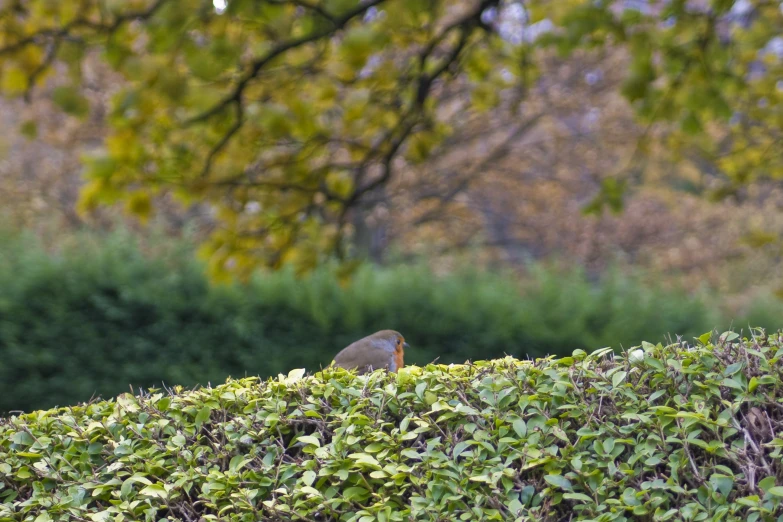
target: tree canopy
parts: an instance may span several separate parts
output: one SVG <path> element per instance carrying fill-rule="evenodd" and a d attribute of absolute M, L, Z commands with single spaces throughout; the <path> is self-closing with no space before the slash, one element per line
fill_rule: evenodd
<path fill-rule="evenodd" d="M 351 243 L 357 215 L 384 202 L 384 189 L 406 166 L 420 164 L 454 132 L 451 113 L 486 111 L 509 99 L 520 105 L 539 77 L 541 53 L 553 50 L 564 54 L 608 48 L 627 53 L 630 63 L 619 89 L 645 124 L 664 124 L 667 151 L 699 156 L 724 182 L 721 190 L 730 191 L 753 178 L 783 176 L 783 37 L 783 8 L 778 0 L 636 2 L 577 0 L 294 0 L 84 0 L 78 1 L 16 0 L 0 8 L 0 87 L 5 95 L 29 97 L 46 82 L 54 85 L 48 95 L 61 110 L 78 118 L 90 113 L 88 68 L 96 61 L 109 65 L 120 77 L 106 118 L 111 128 L 100 153 L 84 157 L 87 178 L 79 205 L 85 213 L 103 204 L 123 203 L 130 212 L 144 219 L 153 212 L 161 194 L 172 194 L 184 203 L 207 202 L 219 223 L 204 248 L 213 272 L 245 275 L 260 265 L 276 268 L 289 263 L 304 271 L 335 254 L 347 263 L 356 255 Z M 619 167 L 587 209 L 619 208 L 628 178 Z M 34 132 L 34 122 L 26 122 L 23 131 Z M 638 154 L 644 154 L 647 143 L 643 135 Z"/>

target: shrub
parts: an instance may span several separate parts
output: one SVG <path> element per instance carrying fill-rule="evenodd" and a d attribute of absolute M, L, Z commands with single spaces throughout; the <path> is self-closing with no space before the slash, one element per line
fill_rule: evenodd
<path fill-rule="evenodd" d="M 84 405 L 31 413 L 0 421 L 0 520 L 320 520 L 324 521 L 493 520 L 681 520 L 772 521 L 783 513 L 782 414 L 779 401 L 783 395 L 781 335 L 741 340 L 730 334 L 698 346 L 647 344 L 625 356 L 603 349 L 588 355 L 579 349 L 566 358 L 522 362 L 511 358 L 468 365 L 408 367 L 393 375 L 380 371 L 362 377 L 333 368 L 306 378 L 301 370 L 263 382 L 248 378 L 194 391 L 152 392 Z"/>

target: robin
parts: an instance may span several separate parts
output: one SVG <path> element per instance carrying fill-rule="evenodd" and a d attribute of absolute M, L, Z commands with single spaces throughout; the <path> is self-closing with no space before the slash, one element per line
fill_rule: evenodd
<path fill-rule="evenodd" d="M 334 365 L 346 369 L 357 369 L 360 374 L 383 368 L 395 372 L 403 366 L 404 349 L 409 347 L 400 333 L 392 330 L 382 330 L 352 343 L 337 354 L 334 358 Z"/>

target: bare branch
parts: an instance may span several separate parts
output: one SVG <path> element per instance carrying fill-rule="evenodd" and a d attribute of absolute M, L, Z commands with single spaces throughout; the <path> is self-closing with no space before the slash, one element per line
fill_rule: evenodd
<path fill-rule="evenodd" d="M 215 157 L 224 149 L 232 137 L 240 130 L 244 123 L 244 110 L 242 104 L 237 104 L 235 107 L 235 122 L 227 131 L 217 144 L 211 149 L 206 159 L 200 176 L 203 178 L 209 174 Z"/>
<path fill-rule="evenodd" d="M 319 5 L 312 4 L 303 0 L 265 0 L 269 3 L 279 5 L 292 4 L 314 12 L 315 13 L 334 24 L 340 23 L 334 16 Z"/>
<path fill-rule="evenodd" d="M 441 206 L 426 213 L 414 222 L 415 225 L 420 225 L 435 219 L 438 214 L 443 210 L 443 205 L 449 203 L 459 194 L 466 190 L 474 179 L 486 171 L 488 166 L 506 156 L 510 150 L 510 146 L 536 126 L 541 119 L 545 116 L 545 112 L 539 112 L 518 126 L 497 146 L 471 169 L 465 177 L 459 181 L 459 183 L 445 194 L 437 198 L 441 200 Z"/>

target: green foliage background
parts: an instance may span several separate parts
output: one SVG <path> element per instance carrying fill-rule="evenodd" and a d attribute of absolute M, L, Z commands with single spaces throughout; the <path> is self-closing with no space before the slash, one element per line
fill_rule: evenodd
<path fill-rule="evenodd" d="M 302 280 L 285 271 L 257 276 L 246 286 L 211 286 L 187 242 L 152 241 L 147 246 L 137 244 L 130 233 L 116 232 L 108 236 L 76 236 L 53 255 L 32 237 L 5 236 L 0 262 L 0 411 L 40 408 L 88 400 L 95 394 L 113 396 L 134 386 L 222 383 L 227 376 L 259 375 L 265 377 L 299 367 L 314 371 L 328 364 L 337 351 L 354 340 L 382 328 L 398 328 L 412 344 L 405 362 L 421 365 L 434 361 L 449 363 L 511 355 L 532 358 L 606 346 L 628 347 L 642 339 L 661 340 L 666 333 L 690 338 L 712 328 L 730 325 L 708 295 L 652 287 L 637 277 L 612 272 L 592 283 L 581 272 L 534 267 L 521 284 L 512 282 L 511 276 L 460 271 L 447 277 L 437 277 L 423 267 L 361 268 L 350 286 L 345 287 L 325 268 Z M 765 302 L 763 314 L 753 312 L 753 324 L 773 328 L 780 306 Z M 740 328 L 748 322 L 736 320 L 732 323 Z"/>

